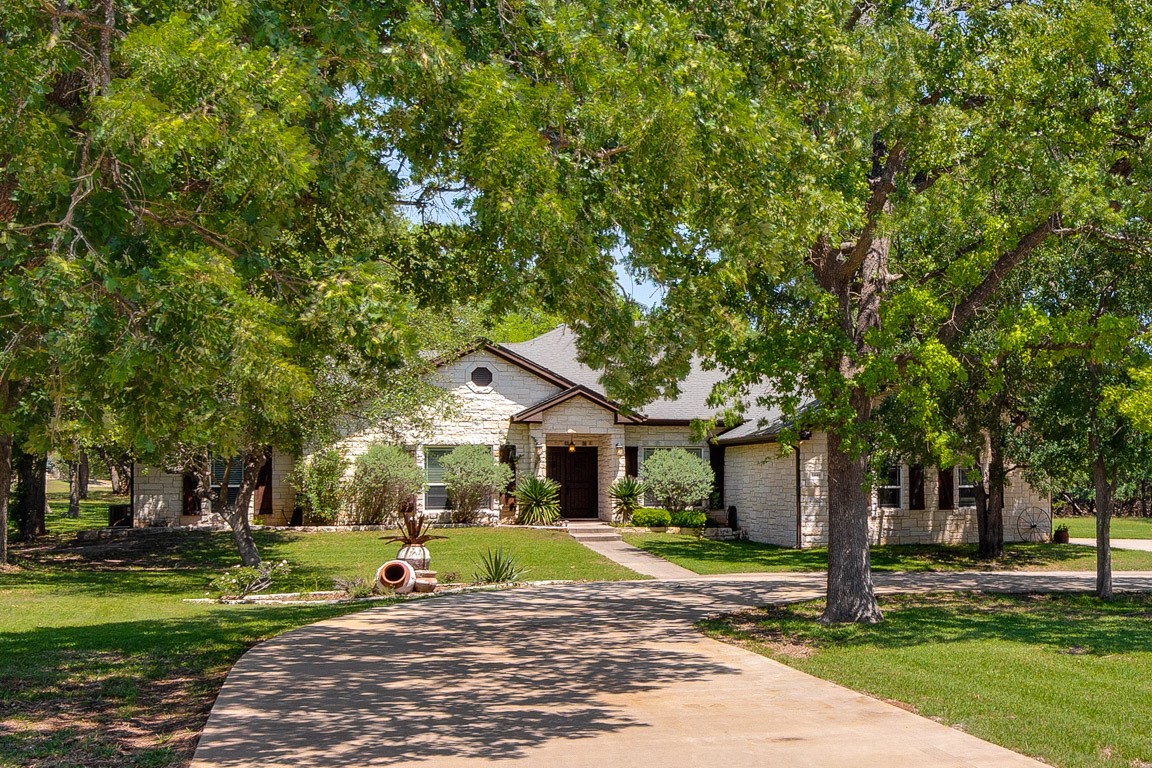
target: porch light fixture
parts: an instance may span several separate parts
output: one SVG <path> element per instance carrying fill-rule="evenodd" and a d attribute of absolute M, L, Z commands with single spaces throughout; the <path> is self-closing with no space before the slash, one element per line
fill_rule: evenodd
<path fill-rule="evenodd" d="M 576 450 L 576 446 L 573 440 L 571 438 L 568 444 L 567 449 L 569 453 L 574 453 Z"/>
<path fill-rule="evenodd" d="M 617 457 L 622 457 L 624 454 L 624 448 L 622 444 L 616 442 L 615 449 Z"/>

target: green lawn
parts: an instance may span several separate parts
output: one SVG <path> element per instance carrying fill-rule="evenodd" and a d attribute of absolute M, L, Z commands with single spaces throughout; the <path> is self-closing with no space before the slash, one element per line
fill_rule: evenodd
<path fill-rule="evenodd" d="M 365 606 L 223 606 L 183 603 L 182 597 L 202 597 L 211 577 L 237 560 L 229 535 L 220 533 L 176 532 L 121 541 L 80 546 L 69 533 L 58 533 L 34 545 L 14 548 L 15 569 L 0 573 L 0 766 L 109 767 L 186 765 L 195 738 L 228 668 L 249 646 L 292 628 L 361 608 Z M 430 542 L 434 566 L 443 577 L 454 572 L 468 580 L 483 549 L 500 545 L 519 560 L 529 579 L 637 579 L 637 574 L 613 564 L 558 531 L 457 529 L 446 531 L 447 540 Z M 294 569 L 281 588 L 331 589 L 333 576 L 372 576 L 377 566 L 394 555 L 399 545 L 384 542 L 385 534 L 364 532 L 306 534 L 261 530 L 256 535 L 264 557 L 287 560 Z M 55 533 L 107 522 L 97 497 L 85 509 L 81 521 L 62 519 L 67 501 L 54 494 L 48 528 Z"/>
<path fill-rule="evenodd" d="M 732 641 L 804 671 L 876 697 L 903 703 L 925 716 L 934 718 L 977 736 L 1063 768 L 1127 768 L 1152 764 L 1152 643 L 1152 595 L 1126 595 L 1107 605 L 1085 595 L 988 595 L 945 593 L 881 598 L 886 620 L 877 626 L 820 626 L 816 621 L 823 602 L 811 602 L 744 613 L 701 623 L 707 633 Z"/>
<path fill-rule="evenodd" d="M 1112 538 L 1123 539 L 1152 539 L 1152 518 L 1114 517 L 1111 522 L 1110 531 Z M 1060 517 L 1055 519 L 1055 524 L 1064 524 L 1068 526 L 1070 536 L 1074 538 L 1096 538 L 1096 517 Z"/>
<path fill-rule="evenodd" d="M 827 548 L 798 550 L 746 541 L 715 541 L 690 534 L 655 533 L 626 533 L 623 538 L 629 543 L 700 574 L 717 574 L 749 572 L 817 571 L 826 569 Z M 975 545 L 952 546 L 930 545 L 885 546 L 872 548 L 872 566 L 878 571 L 912 571 L 990 569 L 1063 570 L 1095 570 L 1095 550 L 1083 546 L 1048 544 L 1007 544 L 1005 558 L 995 563 L 982 562 L 976 559 Z M 1116 570 L 1152 570 L 1152 553 L 1114 550 L 1113 565 Z"/>

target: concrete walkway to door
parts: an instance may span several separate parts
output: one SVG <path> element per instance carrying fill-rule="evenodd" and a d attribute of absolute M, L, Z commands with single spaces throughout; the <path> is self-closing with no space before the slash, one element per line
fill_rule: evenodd
<path fill-rule="evenodd" d="M 700 617 L 780 600 L 808 598 L 822 593 L 824 574 L 763 574 L 673 582 L 658 581 L 557 585 L 428 599 L 367 610 L 289 632 L 252 649 L 234 666 L 216 702 L 194 758 L 195 768 L 358 768 L 370 766 L 514 766 L 596 768 L 607 766 L 840 767 L 1035 766 L 1039 763 L 898 708 L 807 675 L 747 651 L 706 638 L 692 627 Z M 953 589 L 1089 589 L 1091 573 L 876 574 L 880 590 Z M 1117 588 L 1152 588 L 1152 573 L 1117 573 Z"/>

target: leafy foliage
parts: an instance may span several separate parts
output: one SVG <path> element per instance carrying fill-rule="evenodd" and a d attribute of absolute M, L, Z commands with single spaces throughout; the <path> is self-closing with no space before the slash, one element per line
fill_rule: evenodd
<path fill-rule="evenodd" d="M 424 487 L 424 475 L 413 457 L 398 446 L 374 443 L 362 454 L 356 458 L 353 475 L 348 484 L 345 521 L 350 524 L 387 524 L 397 519 L 411 497 Z"/>
<path fill-rule="evenodd" d="M 298 463 L 294 469 L 293 478 L 297 491 L 297 500 L 303 510 L 305 523 L 312 525 L 330 525 L 337 522 L 343 507 L 345 492 L 345 475 L 350 464 L 343 451 L 335 447 L 329 447 L 315 452 L 305 460 Z"/>
<path fill-rule="evenodd" d="M 668 527 L 671 523 L 672 515 L 668 510 L 659 508 L 641 508 L 634 511 L 632 518 L 632 525 L 639 527 Z"/>
<path fill-rule="evenodd" d="M 444 473 L 444 481 L 447 494 L 452 505 L 452 522 L 473 523 L 478 521 L 481 508 L 492 495 L 507 487 L 512 479 L 512 470 L 506 465 L 498 462 L 486 446 L 472 445 L 463 445 L 457 447 L 440 460 Z"/>
<path fill-rule="evenodd" d="M 707 513 L 699 510 L 682 510 L 677 512 L 672 513 L 670 519 L 669 525 L 688 528 L 702 528 L 706 526 L 707 522 Z"/>
<path fill-rule="evenodd" d="M 655 451 L 640 467 L 640 479 L 652 495 L 663 505 L 674 513 L 707 498 L 711 493 L 716 477 L 706 462 L 681 448 Z"/>
<path fill-rule="evenodd" d="M 647 485 L 637 478 L 626 476 L 615 481 L 609 488 L 609 495 L 612 500 L 615 517 L 619 522 L 628 523 L 636 510 L 643 506 L 644 495 L 649 491 Z"/>
<path fill-rule="evenodd" d="M 479 563 L 479 570 L 472 575 L 474 582 L 482 584 L 499 584 L 515 582 L 523 576 L 525 572 L 519 565 L 515 558 L 500 548 L 488 548 L 481 557 Z"/>
<path fill-rule="evenodd" d="M 533 475 L 523 478 L 518 484 L 515 491 L 517 506 L 517 523 L 524 525 L 548 525 L 553 523 L 560 517 L 559 483 L 549 478 L 542 478 Z"/>

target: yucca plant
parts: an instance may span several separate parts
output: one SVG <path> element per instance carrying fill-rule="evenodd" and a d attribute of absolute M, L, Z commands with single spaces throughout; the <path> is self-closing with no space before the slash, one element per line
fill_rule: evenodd
<path fill-rule="evenodd" d="M 431 520 L 425 518 L 415 513 L 410 512 L 402 516 L 398 529 L 397 535 L 386 538 L 385 542 L 398 542 L 405 546 L 422 546 L 431 540 L 448 538 L 447 537 L 430 533 L 433 524 Z"/>
<path fill-rule="evenodd" d="M 516 582 L 525 572 L 511 555 L 505 553 L 502 548 L 493 549 L 488 548 L 480 560 L 480 570 L 473 574 L 473 581 L 480 584 L 498 584 Z"/>
<path fill-rule="evenodd" d="M 524 525 L 548 525 L 556 521 L 560 515 L 559 491 L 561 485 L 552 479 L 530 476 L 521 480 L 515 491 L 517 510 L 517 523 Z"/>
<path fill-rule="evenodd" d="M 626 523 L 630 521 L 633 513 L 643 506 L 644 497 L 647 491 L 647 485 L 636 477 L 626 476 L 615 481 L 609 489 L 609 495 L 612 500 L 615 515 L 619 522 Z"/>

